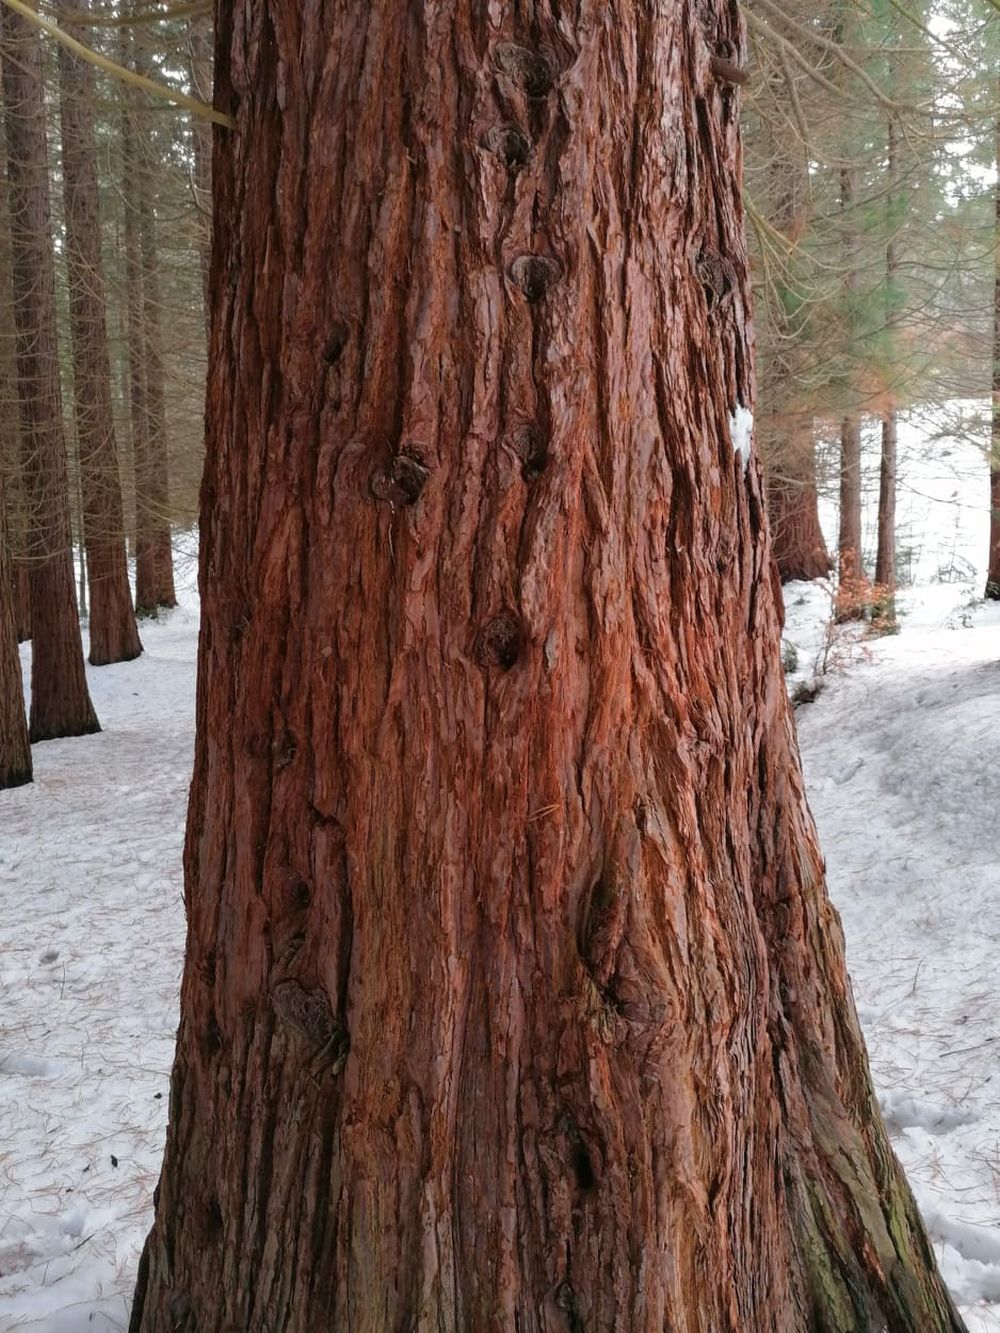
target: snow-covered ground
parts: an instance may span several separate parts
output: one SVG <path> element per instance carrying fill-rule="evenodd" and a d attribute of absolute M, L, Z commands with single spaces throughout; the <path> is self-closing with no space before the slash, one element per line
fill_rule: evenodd
<path fill-rule="evenodd" d="M 33 785 L 0 793 L 0 1332 L 97 1333 L 126 1328 L 139 1253 L 149 1222 L 165 1131 L 184 936 L 181 853 L 193 748 L 193 693 L 198 622 L 192 558 L 180 551 L 181 606 L 163 620 L 141 626 L 145 654 L 133 663 L 87 670 L 91 693 L 104 730 L 97 736 L 34 746 Z"/>
<path fill-rule="evenodd" d="M 797 713 L 809 788 L 828 862 L 831 891 L 844 917 L 852 977 L 884 1111 L 951 1286 L 973 1333 L 1000 1333 L 1000 841 L 1000 610 L 971 605 L 982 589 L 987 524 L 985 467 L 981 452 L 967 439 L 943 439 L 929 460 L 920 456 L 929 425 L 913 418 L 901 431 L 902 477 L 900 524 L 904 574 L 915 580 L 901 597 L 902 629 L 897 637 L 861 641 L 853 631 L 824 632 L 830 595 L 815 584 L 789 587 L 786 640 L 799 658 L 793 686 L 825 666 L 820 697 Z M 189 567 L 180 608 L 162 622 L 144 626 L 145 656 L 135 663 L 90 671 L 91 689 L 105 730 L 98 737 L 35 746 L 35 785 L 0 795 L 0 1329 L 60 1333 L 124 1329 L 162 1148 L 183 939 L 180 853 L 192 747 L 197 613 Z"/>

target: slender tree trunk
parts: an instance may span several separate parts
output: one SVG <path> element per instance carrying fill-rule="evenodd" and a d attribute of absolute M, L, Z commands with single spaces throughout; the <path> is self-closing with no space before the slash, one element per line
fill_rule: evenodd
<path fill-rule="evenodd" d="M 8 573 L 6 583 L 0 587 L 9 587 L 17 642 L 31 640 L 27 555 L 28 544 L 27 531 L 29 508 L 24 489 L 22 442 L 21 438 L 10 265 L 10 231 L 5 191 L 0 190 L 0 487 L 4 492 Z"/>
<path fill-rule="evenodd" d="M 0 789 L 22 785 L 32 780 L 32 761 L 24 703 L 24 697 L 13 600 L 8 594 L 13 582 L 7 537 L 4 496 L 3 475 L 0 471 Z"/>
<path fill-rule="evenodd" d="M 740 214 L 739 94 L 711 76 L 704 39 L 744 46 L 729 0 L 666 7 L 624 0 L 580 7 L 542 0 L 497 28 L 479 0 L 440 5 L 363 0 L 300 8 L 281 0 L 237 0 L 220 8 L 216 99 L 238 122 L 217 144 L 207 468 L 203 491 L 198 737 L 185 858 L 189 934 L 166 1156 L 131 1322 L 137 1333 L 383 1333 L 387 1330 L 636 1333 L 956 1333 L 961 1329 L 879 1118 L 803 787 L 784 683 L 760 473 L 745 430 L 752 396 L 747 273 Z"/>
<path fill-rule="evenodd" d="M 884 627 L 895 623 L 896 568 L 895 564 L 896 522 L 897 442 L 898 417 L 895 408 L 890 408 L 883 419 L 882 428 L 878 522 L 878 542 L 875 578 L 879 607 L 878 618 Z"/>
<path fill-rule="evenodd" d="M 876 596 L 875 617 L 882 629 L 891 629 L 895 624 L 896 564 L 895 560 L 898 414 L 893 402 L 884 413 L 882 425 L 876 566 L 875 571 Z M 896 323 L 895 300 L 895 286 L 899 273 L 896 207 L 899 185 L 898 163 L 899 143 L 899 129 L 895 115 L 890 112 L 887 123 L 887 162 L 886 181 L 888 233 L 886 248 L 886 312 L 887 332 L 893 337 Z M 890 56 L 890 87 L 896 87 L 894 57 Z"/>
<path fill-rule="evenodd" d="M 85 543 L 84 505 L 83 501 L 80 460 L 78 455 L 76 461 L 74 496 L 76 504 L 76 520 L 77 534 L 76 553 L 77 575 L 77 595 L 78 611 L 82 622 L 86 623 L 88 619 L 88 570 Z"/>
<path fill-rule="evenodd" d="M 863 618 L 870 603 L 870 589 L 864 568 L 862 552 L 861 421 L 859 412 L 853 406 L 844 415 L 841 427 L 837 616 L 843 620 Z M 841 170 L 841 206 L 845 239 L 845 288 L 850 302 L 856 299 L 858 288 L 856 221 L 854 214 L 856 206 L 856 186 L 854 168 L 847 167 Z M 852 322 L 856 314 L 851 308 L 847 316 Z"/>
<path fill-rule="evenodd" d="M 123 193 L 125 217 L 125 257 L 129 331 L 130 395 L 136 507 L 136 610 L 142 615 L 155 615 L 159 608 L 176 606 L 173 578 L 169 507 L 164 372 L 161 339 L 161 301 L 159 287 L 159 262 L 148 166 L 140 141 L 137 109 L 140 104 L 135 89 L 125 89 L 122 122 Z M 141 39 L 129 37 L 129 29 L 123 26 L 121 42 L 122 62 L 147 75 L 149 71 Z"/>
<path fill-rule="evenodd" d="M 27 20 L 1 5 L 0 30 L 3 40 L 3 79 L 16 346 L 25 482 L 29 511 L 29 563 L 33 643 L 30 735 L 33 741 L 97 731 L 99 727 L 88 693 L 74 587 L 68 475 L 63 426 L 54 287 L 54 274 L 41 57 L 37 33 Z"/>
<path fill-rule="evenodd" d="M 124 271 L 126 374 L 130 449 L 132 464 L 134 523 L 132 545 L 134 554 L 138 550 L 140 529 L 145 525 L 148 505 L 148 439 L 143 325 L 142 272 L 140 249 L 139 211 L 136 201 L 137 182 L 140 165 L 134 109 L 135 93 L 124 87 L 121 93 L 123 103 L 120 127 L 123 222 L 122 251 Z M 122 64 L 127 66 L 129 62 L 128 32 L 122 28 L 119 53 Z M 146 608 L 137 595 L 136 608 L 140 614 L 151 613 L 155 608 Z"/>
<path fill-rule="evenodd" d="M 985 594 L 988 599 L 1000 601 L 1000 177 L 995 187 L 996 234 L 994 300 L 994 342 L 992 388 L 991 461 L 990 475 L 990 505 L 991 515 L 987 580 Z M 1000 171 L 1000 118 L 996 130 L 997 147 L 996 160 Z"/>
<path fill-rule="evenodd" d="M 74 380 L 74 400 L 86 558 L 90 595 L 90 662 L 95 665 L 131 660 L 141 653 L 129 583 L 112 405 L 104 274 L 101 259 L 101 221 L 99 211 L 93 114 L 94 82 L 92 67 L 59 46 L 60 94 L 67 269 Z"/>
<path fill-rule="evenodd" d="M 136 569 L 137 591 L 141 582 L 141 603 L 146 610 L 172 607 L 177 605 L 173 577 L 168 474 L 165 378 L 161 333 L 162 307 L 156 225 L 148 174 L 143 174 L 139 196 L 140 210 L 140 251 L 142 263 L 143 319 L 145 349 L 148 470 L 147 520 L 137 546 Z"/>
<path fill-rule="evenodd" d="M 194 116 L 191 123 L 194 154 L 194 180 L 196 205 L 204 220 L 200 233 L 199 253 L 201 268 L 206 336 L 208 335 L 210 306 L 209 285 L 211 241 L 211 183 L 213 134 L 211 123 L 203 118 Z M 210 105 L 213 98 L 212 51 L 213 20 L 208 15 L 191 18 L 188 23 L 188 35 L 191 81 L 195 95 Z"/>
<path fill-rule="evenodd" d="M 770 153 L 769 198 L 772 222 L 788 240 L 789 250 L 783 271 L 776 276 L 778 298 L 773 304 L 774 350 L 768 369 L 762 426 L 769 465 L 767 496 L 775 556 L 781 581 L 823 578 L 830 572 L 831 563 L 819 519 L 812 409 L 802 404 L 799 378 L 801 359 L 796 340 L 802 260 L 797 244 L 803 232 L 808 201 L 808 162 L 806 146 L 780 126 L 767 126 Z"/>

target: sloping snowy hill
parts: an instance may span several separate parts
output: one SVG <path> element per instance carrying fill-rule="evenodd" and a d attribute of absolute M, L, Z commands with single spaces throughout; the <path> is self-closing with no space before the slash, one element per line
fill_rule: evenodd
<path fill-rule="evenodd" d="M 973 1330 L 1000 1330 L 1000 836 L 1000 608 L 977 615 L 975 628 L 909 630 L 877 644 L 869 661 L 857 661 L 797 715 L 808 788 L 827 860 L 830 890 L 844 920 L 851 976 L 883 1110 L 942 1262 L 943 1271 Z"/>

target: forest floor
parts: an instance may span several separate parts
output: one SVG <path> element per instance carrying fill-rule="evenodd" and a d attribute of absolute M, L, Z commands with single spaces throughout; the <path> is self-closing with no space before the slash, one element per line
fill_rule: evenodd
<path fill-rule="evenodd" d="M 903 434 L 901 533 L 913 535 L 899 635 L 872 641 L 849 629 L 827 633 L 829 595 L 819 584 L 787 588 L 786 653 L 799 659 L 790 685 L 820 679 L 821 694 L 797 713 L 810 796 L 828 863 L 831 893 L 843 916 L 853 984 L 883 1111 L 932 1236 L 943 1271 L 973 1333 L 1000 1333 L 1000 841 L 1000 609 L 972 605 L 985 545 L 985 467 L 972 446 L 938 450 L 931 465 L 915 449 L 927 432 L 916 424 Z M 160 622 L 143 625 L 145 656 L 133 663 L 88 672 L 103 731 L 98 737 L 35 746 L 35 784 L 0 795 L 0 1330 L 73 1333 L 125 1330 L 138 1256 L 149 1223 L 165 1128 L 184 933 L 181 850 L 192 751 L 197 602 L 190 556 L 182 560 L 182 605 Z"/>

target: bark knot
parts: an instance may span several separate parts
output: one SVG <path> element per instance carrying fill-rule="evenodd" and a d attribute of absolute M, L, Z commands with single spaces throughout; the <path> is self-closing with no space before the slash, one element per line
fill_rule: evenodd
<path fill-rule="evenodd" d="M 494 62 L 498 70 L 507 75 L 509 79 L 531 99 L 542 99 L 550 92 L 554 81 L 551 63 L 546 54 L 512 42 L 498 44 L 494 53 Z"/>
<path fill-rule="evenodd" d="M 522 652 L 524 635 L 520 622 L 513 613 L 506 611 L 496 616 L 481 628 L 477 636 L 475 646 L 475 656 L 480 665 L 506 672 L 514 666 Z"/>
<path fill-rule="evenodd" d="M 334 365 L 340 358 L 346 346 L 349 336 L 349 328 L 343 321 L 335 320 L 331 327 L 324 353 L 324 359 L 328 365 Z"/>
<path fill-rule="evenodd" d="M 740 65 L 738 49 L 733 41 L 723 40 L 717 43 L 710 61 L 710 69 L 717 81 L 731 85 L 742 86 L 748 82 L 750 74 L 748 69 Z"/>
<path fill-rule="evenodd" d="M 544 298 L 550 289 L 562 276 L 563 266 L 555 256 L 526 254 L 518 257 L 512 261 L 508 270 L 510 278 L 520 290 L 529 304 L 536 304 Z"/>
<path fill-rule="evenodd" d="M 326 994 L 319 988 L 307 989 L 297 981 L 290 979 L 277 983 L 271 991 L 272 1005 L 277 1017 L 316 1049 L 318 1061 L 332 1067 L 335 1074 L 344 1066 L 349 1049 L 349 1039 L 345 1029 L 335 1016 Z"/>
<path fill-rule="evenodd" d="M 708 309 L 711 310 L 720 305 L 726 297 L 731 296 L 737 286 L 737 272 L 733 262 L 715 251 L 708 249 L 703 249 L 696 262 L 696 271 L 705 293 Z"/>
<path fill-rule="evenodd" d="M 397 455 L 387 468 L 376 471 L 371 478 L 370 488 L 375 499 L 388 502 L 395 508 L 412 506 L 419 498 L 429 475 L 429 470 L 414 453 L 404 451 Z"/>
<path fill-rule="evenodd" d="M 507 446 L 521 462 L 523 479 L 529 483 L 537 479 L 544 471 L 548 463 L 548 444 L 542 432 L 534 425 L 526 423 L 513 429 L 507 437 Z"/>
<path fill-rule="evenodd" d="M 529 139 L 517 126 L 510 124 L 499 124 L 492 127 L 482 136 L 481 143 L 483 148 L 497 157 L 511 173 L 515 173 L 527 165 L 531 155 L 531 144 Z"/>

